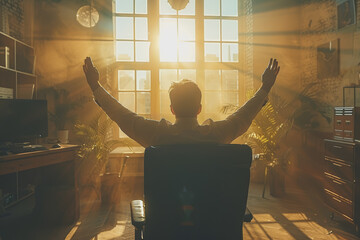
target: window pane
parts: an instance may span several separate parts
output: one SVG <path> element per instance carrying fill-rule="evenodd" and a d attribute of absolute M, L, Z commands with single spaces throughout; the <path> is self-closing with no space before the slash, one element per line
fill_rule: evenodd
<path fill-rule="evenodd" d="M 238 93 L 236 92 L 222 92 L 222 105 L 232 104 L 233 105 L 238 106 Z"/>
<path fill-rule="evenodd" d="M 238 16 L 238 0 L 221 0 L 222 14 L 222 16 Z"/>
<path fill-rule="evenodd" d="M 116 60 L 119 61 L 134 61 L 134 44 L 133 42 L 123 41 L 117 41 L 116 44 Z"/>
<path fill-rule="evenodd" d="M 195 15 L 195 0 L 189 0 L 189 1 L 185 8 L 179 11 L 178 14 L 181 15 Z"/>
<path fill-rule="evenodd" d="M 235 44 L 230 44 L 230 43 L 228 44 L 222 44 L 222 61 L 225 62 L 238 62 L 238 44 L 234 43 Z"/>
<path fill-rule="evenodd" d="M 137 70 L 136 73 L 136 80 L 137 78 L 136 86 L 137 90 L 150 90 L 151 88 L 151 71 L 145 70 Z"/>
<path fill-rule="evenodd" d="M 220 92 L 205 92 L 205 112 L 210 113 L 219 113 L 221 105 L 221 103 Z"/>
<path fill-rule="evenodd" d="M 136 42 L 135 45 L 135 49 L 136 59 L 135 57 L 136 62 L 149 62 L 149 51 L 150 43 L 148 42 Z"/>
<path fill-rule="evenodd" d="M 205 56 L 205 61 L 208 62 L 219 62 L 220 60 L 220 43 L 206 43 L 204 44 Z"/>
<path fill-rule="evenodd" d="M 238 90 L 238 71 L 236 70 L 222 70 L 222 90 Z"/>
<path fill-rule="evenodd" d="M 195 43 L 193 42 L 180 42 L 179 45 L 179 61 L 184 62 L 195 62 Z"/>
<path fill-rule="evenodd" d="M 196 82 L 196 70 L 190 69 L 180 69 L 179 71 L 179 75 L 178 80 L 188 79 L 189 80 Z"/>
<path fill-rule="evenodd" d="M 169 96 L 168 91 L 161 91 L 160 94 L 160 113 L 162 114 L 169 113 L 167 114 L 171 113 L 170 106 L 170 100 Z"/>
<path fill-rule="evenodd" d="M 220 41 L 220 20 L 205 19 L 204 22 L 204 40 L 207 41 Z"/>
<path fill-rule="evenodd" d="M 137 113 L 140 114 L 150 114 L 151 112 L 151 97 L 150 92 L 138 92 L 137 95 Z"/>
<path fill-rule="evenodd" d="M 138 14 L 147 14 L 147 0 L 135 0 L 135 13 Z"/>
<path fill-rule="evenodd" d="M 116 0 L 116 12 L 119 13 L 133 13 L 133 0 Z"/>
<path fill-rule="evenodd" d="M 175 69 L 160 69 L 159 73 L 160 77 L 160 89 L 163 90 L 168 90 L 172 82 L 177 82 L 177 70 Z"/>
<path fill-rule="evenodd" d="M 176 15 L 176 10 L 173 9 L 168 2 L 168 0 L 161 0 L 159 1 L 160 13 L 162 15 Z"/>
<path fill-rule="evenodd" d="M 139 18 L 138 16 L 136 19 L 135 17 L 135 40 L 148 40 L 148 29 L 147 18 L 143 17 Z"/>
<path fill-rule="evenodd" d="M 135 71 L 133 70 L 119 70 L 118 73 L 118 90 L 135 90 Z"/>
<path fill-rule="evenodd" d="M 131 111 L 135 112 L 135 93 L 133 92 L 119 92 L 119 101 L 123 106 L 127 108 Z"/>
<path fill-rule="evenodd" d="M 179 19 L 179 40 L 184 41 L 195 41 L 195 19 Z"/>
<path fill-rule="evenodd" d="M 205 90 L 220 90 L 221 88 L 221 75 L 220 70 L 205 70 Z"/>
<path fill-rule="evenodd" d="M 236 20 L 222 20 L 222 41 L 238 41 L 238 21 Z"/>
<path fill-rule="evenodd" d="M 207 16 L 220 16 L 220 0 L 204 0 L 204 15 Z"/>
<path fill-rule="evenodd" d="M 168 18 L 160 18 L 160 61 L 174 62 L 177 61 L 177 24 L 176 19 Z"/>
<path fill-rule="evenodd" d="M 116 20 L 116 38 L 119 39 L 126 39 L 130 40 L 134 39 L 133 26 L 133 18 L 131 17 L 117 17 Z"/>

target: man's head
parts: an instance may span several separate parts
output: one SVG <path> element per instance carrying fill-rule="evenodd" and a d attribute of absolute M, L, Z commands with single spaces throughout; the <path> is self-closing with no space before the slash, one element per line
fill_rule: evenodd
<path fill-rule="evenodd" d="M 183 118 L 196 117 L 201 111 L 201 92 L 197 84 L 187 79 L 183 79 L 183 80 L 177 83 L 173 83 L 169 89 L 169 95 L 171 103 L 171 110 L 174 115 L 178 118 Z"/>

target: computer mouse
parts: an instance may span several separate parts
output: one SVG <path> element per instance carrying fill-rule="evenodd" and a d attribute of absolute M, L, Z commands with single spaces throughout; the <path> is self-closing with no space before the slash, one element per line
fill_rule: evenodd
<path fill-rule="evenodd" d="M 61 146 L 61 145 L 57 143 L 58 144 L 55 144 L 51 147 L 54 148 L 60 148 Z"/>

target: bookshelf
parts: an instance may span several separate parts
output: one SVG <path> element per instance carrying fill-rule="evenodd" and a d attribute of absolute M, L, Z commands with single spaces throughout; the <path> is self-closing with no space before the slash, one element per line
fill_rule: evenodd
<path fill-rule="evenodd" d="M 1 95 L 2 92 L 6 92 L 11 91 L 8 89 L 12 89 L 12 93 L 14 99 L 31 99 L 31 97 L 36 100 L 37 79 L 35 73 L 35 53 L 33 47 L 4 33 L 0 32 L 0 98 L 10 97 L 7 95 Z M 5 47 L 9 48 L 5 52 Z"/>

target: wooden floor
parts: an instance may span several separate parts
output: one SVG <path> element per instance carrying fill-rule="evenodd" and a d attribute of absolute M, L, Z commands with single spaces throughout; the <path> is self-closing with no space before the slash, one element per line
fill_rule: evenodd
<path fill-rule="evenodd" d="M 330 221 L 328 210 L 322 205 L 320 200 L 307 192 L 291 186 L 287 186 L 287 195 L 283 198 L 276 198 L 270 197 L 267 192 L 265 199 L 261 197 L 262 189 L 262 184 L 251 184 L 250 189 L 248 203 L 248 207 L 252 211 L 254 218 L 252 222 L 244 224 L 244 239 L 339 239 L 360 239 L 355 237 L 352 225 L 338 217 Z M 58 239 L 75 240 L 121 240 L 134 239 L 134 230 L 131 225 L 129 203 L 132 199 L 142 199 L 143 187 L 143 177 L 135 174 L 131 174 L 126 177 L 126 173 L 118 186 L 119 198 L 119 202 L 113 206 L 107 205 L 102 205 L 100 201 L 88 202 L 83 197 L 81 217 L 79 221 L 73 226 L 60 227 L 51 227 L 37 223 L 32 222 L 30 218 L 25 224 L 27 228 L 8 230 L 6 235 L 1 235 L 0 240 L 15 239 L 49 239 L 54 240 Z"/>

